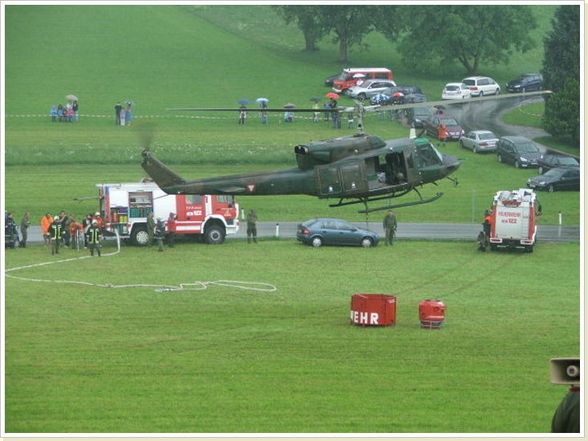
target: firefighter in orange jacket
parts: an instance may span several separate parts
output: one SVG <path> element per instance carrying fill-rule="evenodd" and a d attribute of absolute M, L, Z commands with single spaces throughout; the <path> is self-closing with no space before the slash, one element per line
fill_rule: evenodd
<path fill-rule="evenodd" d="M 441 123 L 438 128 L 438 136 L 442 146 L 445 146 L 445 143 L 448 137 L 448 131 L 446 126 L 442 123 Z"/>
<path fill-rule="evenodd" d="M 49 229 L 53 221 L 53 218 L 50 213 L 46 213 L 46 214 L 40 221 L 42 233 L 45 245 L 49 245 L 50 243 Z"/>
<path fill-rule="evenodd" d="M 489 237 L 490 237 L 494 220 L 491 210 L 486 210 L 485 213 L 485 217 L 482 225 L 483 225 L 484 232 L 488 238 Z"/>

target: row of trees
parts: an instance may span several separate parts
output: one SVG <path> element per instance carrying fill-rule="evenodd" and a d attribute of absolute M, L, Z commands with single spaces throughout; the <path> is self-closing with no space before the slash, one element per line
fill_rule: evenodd
<path fill-rule="evenodd" d="M 544 127 L 550 134 L 570 139 L 574 145 L 579 145 L 580 139 L 580 6 L 559 6 L 552 20 L 552 30 L 544 40 L 544 64 L 543 68 L 544 84 L 546 89 L 554 90 L 554 94 L 546 99 L 544 119 Z"/>
<path fill-rule="evenodd" d="M 382 32 L 390 41 L 395 42 L 405 62 L 417 68 L 457 61 L 463 65 L 468 75 L 477 73 L 481 61 L 498 63 L 506 61 L 515 50 L 524 52 L 532 48 L 534 43 L 528 33 L 537 26 L 530 6 L 481 6 L 459 5 L 430 6 L 354 5 L 345 6 L 335 5 L 277 5 L 275 10 L 288 23 L 295 23 L 304 34 L 306 51 L 314 51 L 322 38 L 333 35 L 333 41 L 339 45 L 339 61 L 347 64 L 349 49 L 354 46 L 365 46 L 364 37 L 372 31 Z"/>
<path fill-rule="evenodd" d="M 276 5 L 274 10 L 288 23 L 295 23 L 302 32 L 305 39 L 305 51 L 318 50 L 317 43 L 329 35 L 339 47 L 339 62 L 347 64 L 349 49 L 354 46 L 365 47 L 364 39 L 372 31 L 380 32 L 390 41 L 395 42 L 404 62 L 418 70 L 426 71 L 429 67 L 458 62 L 463 66 L 467 75 L 476 74 L 481 63 L 505 63 L 516 51 L 523 53 L 534 47 L 535 43 L 529 32 L 538 27 L 530 5 L 444 5 L 440 6 L 426 5 L 413 6 L 394 5 Z M 576 5 L 563 5 L 558 8 L 552 21 L 553 29 L 544 40 L 545 54 L 543 72 L 546 88 L 557 92 L 547 100 L 544 122 L 545 129 L 553 135 L 570 138 L 574 144 L 579 144 L 580 130 L 580 98 L 579 94 L 580 76 L 580 7 Z"/>

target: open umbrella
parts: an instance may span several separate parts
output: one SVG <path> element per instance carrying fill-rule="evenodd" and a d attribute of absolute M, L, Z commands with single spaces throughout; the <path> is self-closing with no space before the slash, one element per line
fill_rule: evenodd
<path fill-rule="evenodd" d="M 262 97 L 256 99 L 256 103 L 260 104 L 265 103 L 267 104 L 269 101 L 269 99 Z"/>
<path fill-rule="evenodd" d="M 249 104 L 250 101 L 247 99 L 240 99 L 238 102 L 238 104 L 242 105 L 246 105 Z"/>
<path fill-rule="evenodd" d="M 291 103 L 288 103 L 283 106 L 286 109 L 291 109 L 295 107 L 295 105 Z"/>
<path fill-rule="evenodd" d="M 78 99 L 78 97 L 72 94 L 70 94 L 65 96 L 65 99 L 71 101 L 77 101 Z"/>
<path fill-rule="evenodd" d="M 328 98 L 332 98 L 337 99 L 341 97 L 337 94 L 337 93 L 331 92 L 328 93 L 324 96 Z"/>

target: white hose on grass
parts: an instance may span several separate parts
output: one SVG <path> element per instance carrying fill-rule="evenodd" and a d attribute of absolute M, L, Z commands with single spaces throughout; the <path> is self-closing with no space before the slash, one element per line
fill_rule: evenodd
<path fill-rule="evenodd" d="M 7 273 L 26 269 L 38 267 L 46 265 L 76 261 L 91 258 L 95 256 L 87 255 L 84 256 L 39 263 L 12 268 L 5 270 L 5 276 L 13 279 L 32 282 L 70 284 L 116 289 L 125 288 L 152 288 L 157 292 L 168 292 L 186 290 L 204 290 L 211 286 L 224 286 L 244 290 L 248 290 L 262 292 L 273 292 L 277 290 L 276 286 L 268 283 L 226 280 L 208 281 L 198 281 L 176 284 L 178 285 L 160 284 L 125 284 L 95 283 L 82 281 L 41 279 L 15 276 Z M 103 257 L 113 256 L 120 253 L 120 237 L 116 231 L 117 250 L 111 253 L 102 254 Z"/>

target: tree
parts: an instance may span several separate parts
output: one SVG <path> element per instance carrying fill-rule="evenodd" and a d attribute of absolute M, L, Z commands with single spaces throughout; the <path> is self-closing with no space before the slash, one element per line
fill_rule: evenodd
<path fill-rule="evenodd" d="M 317 6 L 289 5 L 276 5 L 274 7 L 279 16 L 282 17 L 287 24 L 294 22 L 303 33 L 305 41 L 305 51 L 314 51 L 318 50 L 316 43 L 322 38 L 326 31 L 321 25 L 317 17 Z"/>
<path fill-rule="evenodd" d="M 332 42 L 339 43 L 339 62 L 344 63 L 348 63 L 348 53 L 350 48 L 354 45 L 361 45 L 364 37 L 374 29 L 373 23 L 374 19 L 374 10 L 375 6 L 369 6 L 353 5 L 349 6 L 327 5 L 316 6 L 320 22 L 323 29 L 334 32 L 335 36 Z M 363 45 L 365 49 L 368 46 Z"/>
<path fill-rule="evenodd" d="M 442 6 L 408 6 L 411 10 L 410 30 L 401 37 L 398 48 L 406 62 L 421 67 L 436 66 L 457 61 L 465 68 L 467 76 L 476 74 L 482 62 L 491 63 L 505 63 L 515 51 L 525 52 L 533 47 L 534 43 L 528 33 L 537 26 L 530 6 L 508 6 L 486 5 L 482 6 L 464 5 L 444 5 Z"/>
<path fill-rule="evenodd" d="M 580 133 L 580 6 L 562 6 L 557 9 L 552 21 L 553 29 L 544 42 L 544 65 L 542 70 L 545 88 L 553 90 L 554 94 L 546 99 L 544 122 L 545 129 L 554 136 L 568 137 L 579 146 Z"/>

